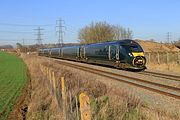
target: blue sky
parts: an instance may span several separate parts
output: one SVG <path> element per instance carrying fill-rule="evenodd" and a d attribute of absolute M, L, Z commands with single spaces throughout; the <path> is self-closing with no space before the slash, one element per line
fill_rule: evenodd
<path fill-rule="evenodd" d="M 23 37 L 25 40 L 25 44 L 33 44 L 37 42 L 33 39 L 36 39 L 35 33 L 31 33 L 36 31 L 32 30 L 35 29 L 39 26 L 22 26 L 6 25 L 9 24 L 32 25 L 44 25 L 48 24 L 50 26 L 41 26 L 45 29 L 43 34 L 43 43 L 57 43 L 57 37 L 55 33 L 55 24 L 57 19 L 61 18 L 65 21 L 65 25 L 67 28 L 65 32 L 64 42 L 77 42 L 78 38 L 78 31 L 83 27 L 89 24 L 93 21 L 96 22 L 101 21 L 105 21 L 111 24 L 118 24 L 126 28 L 129 28 L 133 30 L 134 38 L 145 39 L 154 39 L 158 41 L 166 41 L 166 33 L 171 31 L 171 40 L 177 40 L 180 36 L 180 0 L 1 0 L 0 5 L 0 44 L 14 44 L 17 42 L 22 42 Z M 16 32 L 30 32 L 30 33 L 14 33 Z"/>

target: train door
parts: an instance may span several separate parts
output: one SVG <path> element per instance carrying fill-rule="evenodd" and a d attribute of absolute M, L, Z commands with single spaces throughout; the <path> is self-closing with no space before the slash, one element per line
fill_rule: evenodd
<path fill-rule="evenodd" d="M 58 52 L 58 57 L 61 57 L 61 47 Z"/>
<path fill-rule="evenodd" d="M 64 53 L 62 52 L 64 51 L 62 47 L 61 49 L 61 53 L 60 54 L 62 55 L 60 55 L 62 58 Z"/>
<path fill-rule="evenodd" d="M 116 57 L 117 51 L 116 53 L 117 49 L 117 46 L 115 45 L 110 45 L 109 48 L 109 55 L 108 53 L 109 60 L 115 61 L 117 56 Z"/>
<path fill-rule="evenodd" d="M 127 56 L 126 58 L 127 54 L 126 51 L 123 46 L 120 45 L 119 47 L 120 55 L 120 60 L 122 63 L 127 62 Z"/>
<path fill-rule="evenodd" d="M 80 55 L 80 47 L 78 47 L 77 50 L 77 55 L 76 59 L 78 59 L 79 61 Z"/>
<path fill-rule="evenodd" d="M 81 59 L 85 59 L 85 48 L 86 47 L 82 46 L 80 48 L 80 57 Z"/>

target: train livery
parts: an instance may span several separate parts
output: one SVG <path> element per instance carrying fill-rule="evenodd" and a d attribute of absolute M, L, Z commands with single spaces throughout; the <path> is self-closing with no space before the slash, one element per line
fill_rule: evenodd
<path fill-rule="evenodd" d="M 43 56 L 51 57 L 56 58 L 71 60 L 82 62 L 97 64 L 111 66 L 118 68 L 125 69 L 138 70 L 142 70 L 146 69 L 146 59 L 144 55 L 144 52 L 141 46 L 136 42 L 133 40 L 128 39 L 124 40 L 121 40 L 109 42 L 99 43 L 83 45 L 71 46 L 67 46 L 60 48 L 53 48 L 39 49 L 38 51 L 38 55 Z"/>

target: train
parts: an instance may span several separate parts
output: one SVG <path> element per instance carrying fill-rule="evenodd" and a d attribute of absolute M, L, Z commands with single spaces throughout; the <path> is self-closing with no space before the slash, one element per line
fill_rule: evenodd
<path fill-rule="evenodd" d="M 142 48 L 136 41 L 129 39 L 123 39 L 125 40 L 120 40 L 108 42 L 99 43 L 95 43 L 83 45 L 67 46 L 63 47 L 49 48 L 38 49 L 38 55 L 41 56 L 56 58 L 60 59 L 71 60 L 79 62 L 83 62 L 92 64 L 96 64 L 114 67 L 116 68 L 128 70 L 145 70 L 146 68 L 146 60 L 143 49 Z"/>

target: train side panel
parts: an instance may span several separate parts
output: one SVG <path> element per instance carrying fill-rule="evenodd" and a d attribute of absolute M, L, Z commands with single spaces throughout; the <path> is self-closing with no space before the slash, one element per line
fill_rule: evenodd
<path fill-rule="evenodd" d="M 59 58 L 60 57 L 61 49 L 59 48 L 51 48 L 51 57 L 54 57 Z"/>
<path fill-rule="evenodd" d="M 114 51 L 112 47 L 109 47 L 113 45 L 108 44 L 91 44 L 93 45 L 89 45 L 85 47 L 85 55 L 87 59 L 88 62 L 90 63 L 94 63 L 107 65 L 114 66 L 115 59 L 112 58 L 116 58 L 116 49 Z M 114 52 L 115 54 L 113 54 Z"/>
<path fill-rule="evenodd" d="M 43 49 L 43 55 L 48 57 L 49 55 L 50 57 L 50 49 Z"/>
<path fill-rule="evenodd" d="M 65 59 L 76 60 L 78 60 L 80 56 L 80 47 L 78 46 L 72 46 L 68 47 L 63 47 L 61 51 L 61 57 Z"/>

